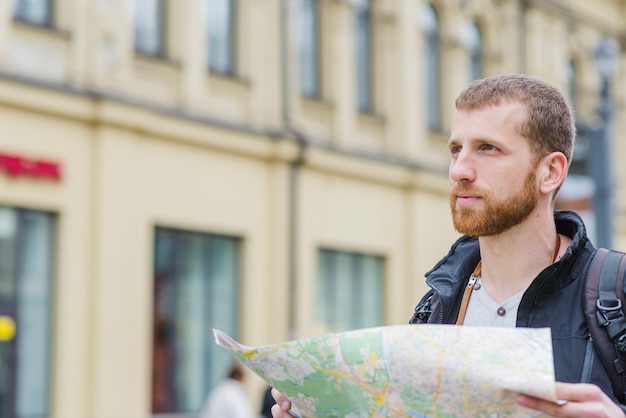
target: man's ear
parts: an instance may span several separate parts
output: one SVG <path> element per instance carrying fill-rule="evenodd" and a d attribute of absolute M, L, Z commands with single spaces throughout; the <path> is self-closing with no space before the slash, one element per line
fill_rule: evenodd
<path fill-rule="evenodd" d="M 542 193 L 551 194 L 564 182 L 566 177 L 568 164 L 567 159 L 562 152 L 553 152 L 541 159 L 538 174 L 538 179 L 540 183 L 540 189 Z"/>

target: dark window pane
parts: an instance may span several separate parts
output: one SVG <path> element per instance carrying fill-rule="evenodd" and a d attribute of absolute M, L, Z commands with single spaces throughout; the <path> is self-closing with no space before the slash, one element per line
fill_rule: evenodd
<path fill-rule="evenodd" d="M 18 267 L 17 329 L 19 330 L 16 340 L 17 355 L 16 392 L 16 412 L 18 417 L 33 417 L 46 416 L 48 411 L 48 394 L 50 338 L 51 286 L 53 234 L 51 216 L 45 213 L 32 211 L 21 211 L 19 227 L 20 241 L 17 261 Z"/>
<path fill-rule="evenodd" d="M 155 245 L 155 273 L 153 361 L 153 412 L 197 413 L 201 408 L 206 396 L 214 385 L 221 380 L 230 364 L 230 355 L 215 344 L 211 329 L 216 328 L 237 335 L 239 278 L 239 239 L 157 227 Z"/>
<path fill-rule="evenodd" d="M 209 67 L 211 71 L 223 74 L 234 74 L 235 70 L 234 50 L 235 48 L 235 5 L 233 0 L 208 0 L 208 24 L 209 48 Z"/>
<path fill-rule="evenodd" d="M 566 70 L 568 90 L 568 96 L 570 103 L 574 110 L 576 110 L 577 104 L 577 95 L 578 86 L 577 69 L 574 61 L 570 60 L 567 64 Z"/>
<path fill-rule="evenodd" d="M 300 51 L 300 78 L 301 94 L 306 97 L 319 97 L 319 2 L 316 0 L 300 0 L 300 16 L 299 29 Z"/>
<path fill-rule="evenodd" d="M 356 24 L 355 41 L 356 45 L 357 95 L 358 109 L 362 112 L 372 112 L 372 85 L 372 44 L 371 11 L 369 0 L 359 0 L 355 2 L 356 18 Z"/>
<path fill-rule="evenodd" d="M 426 53 L 424 62 L 426 66 L 426 93 L 427 125 L 430 130 L 437 131 L 441 129 L 440 98 L 440 94 L 441 90 L 440 86 L 441 82 L 440 77 L 440 37 L 439 20 L 435 10 L 432 6 L 428 5 L 423 9 L 421 18 L 423 26 L 426 44 Z"/>
<path fill-rule="evenodd" d="M 327 329 L 333 331 L 341 331 L 383 325 L 383 258 L 371 255 L 322 249 L 318 253 L 318 270 L 316 308 L 316 319 Z"/>
<path fill-rule="evenodd" d="M 483 52 L 482 38 L 479 26 L 475 22 L 468 26 L 469 31 L 466 35 L 470 54 L 470 76 L 471 80 L 476 80 L 482 78 L 483 72 L 482 58 Z"/>
<path fill-rule="evenodd" d="M 52 20 L 52 16 L 51 0 L 14 0 L 14 17 L 18 19 L 39 25 L 50 25 Z"/>
<path fill-rule="evenodd" d="M 138 52 L 149 55 L 164 55 L 164 19 L 163 0 L 134 0 L 134 22 L 135 48 Z"/>
<path fill-rule="evenodd" d="M 54 215 L 47 213 L 0 206 L 0 315 L 10 316 L 15 321 L 17 333 L 12 341 L 0 342 L 0 418 L 19 417 L 42 417 L 49 415 L 49 389 L 51 324 L 50 323 L 51 311 L 54 232 Z"/>

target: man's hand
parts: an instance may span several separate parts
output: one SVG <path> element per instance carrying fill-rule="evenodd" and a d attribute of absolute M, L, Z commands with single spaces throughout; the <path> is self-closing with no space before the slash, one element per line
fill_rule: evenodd
<path fill-rule="evenodd" d="M 292 418 L 292 415 L 288 413 L 291 407 L 291 403 L 284 395 L 274 388 L 273 387 L 271 393 L 276 402 L 276 404 L 272 406 L 271 410 L 273 418 Z"/>
<path fill-rule="evenodd" d="M 556 403 L 521 394 L 519 395 L 517 400 L 518 404 L 531 409 L 541 411 L 553 417 L 567 417 L 606 418 L 625 418 L 624 412 L 605 394 L 596 385 L 579 383 L 577 384 L 556 382 L 556 398 L 563 401 Z"/>

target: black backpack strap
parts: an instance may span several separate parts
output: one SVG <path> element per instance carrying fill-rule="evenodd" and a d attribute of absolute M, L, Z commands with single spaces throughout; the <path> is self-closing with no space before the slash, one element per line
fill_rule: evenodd
<path fill-rule="evenodd" d="M 626 306 L 624 291 L 624 275 L 626 271 L 626 259 L 623 253 L 602 248 L 597 250 L 589 265 L 586 276 L 584 307 L 590 334 L 594 342 L 594 345 L 611 380 L 615 395 L 621 403 L 626 403 L 626 372 L 626 317 L 624 313 Z"/>

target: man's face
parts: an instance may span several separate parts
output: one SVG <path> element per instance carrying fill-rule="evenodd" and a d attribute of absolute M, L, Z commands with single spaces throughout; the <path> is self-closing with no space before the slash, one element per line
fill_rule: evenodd
<path fill-rule="evenodd" d="M 536 160 L 533 156 L 528 140 L 517 133 L 515 127 L 522 123 L 526 115 L 524 107 L 517 103 L 508 103 L 471 111 L 457 111 L 454 117 L 449 149 L 451 154 L 450 177 L 451 184 L 450 203 L 454 226 L 457 231 L 463 234 L 473 236 L 486 236 L 499 234 L 524 221 L 536 207 L 539 197 L 539 191 L 536 175 Z"/>

